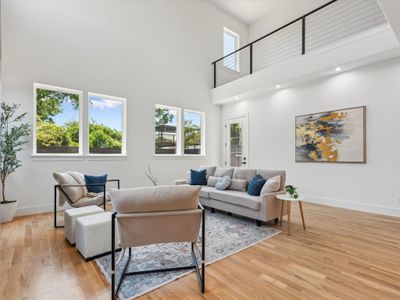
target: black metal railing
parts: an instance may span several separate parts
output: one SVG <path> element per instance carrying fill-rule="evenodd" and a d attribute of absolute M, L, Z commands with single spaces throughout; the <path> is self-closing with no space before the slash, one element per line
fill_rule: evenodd
<path fill-rule="evenodd" d="M 309 51 L 353 34 L 370 29 L 386 22 L 386 20 L 376 0 L 332 0 L 321 6 L 263 36 L 212 62 L 214 79 L 213 86 L 216 87 L 264 68 L 269 65 L 299 55 L 304 55 Z M 241 67 L 235 68 L 231 67 L 237 64 Z"/>

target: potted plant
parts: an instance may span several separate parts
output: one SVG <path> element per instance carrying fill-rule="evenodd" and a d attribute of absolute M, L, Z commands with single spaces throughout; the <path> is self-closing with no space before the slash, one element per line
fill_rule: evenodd
<path fill-rule="evenodd" d="M 16 212 L 17 206 L 17 200 L 7 200 L 5 192 L 6 180 L 10 174 L 14 173 L 16 169 L 22 166 L 22 162 L 17 158 L 17 153 L 23 149 L 23 145 L 27 143 L 26 137 L 30 136 L 31 130 L 30 124 L 22 123 L 27 113 L 18 114 L 17 111 L 20 105 L 14 104 L 9 105 L 1 101 L 0 108 L 0 175 L 1 189 L 0 214 L 0 223 L 8 222 L 12 220 Z"/>
<path fill-rule="evenodd" d="M 297 187 L 295 187 L 292 185 L 287 185 L 285 186 L 285 190 L 292 198 L 296 199 L 298 198 Z"/>

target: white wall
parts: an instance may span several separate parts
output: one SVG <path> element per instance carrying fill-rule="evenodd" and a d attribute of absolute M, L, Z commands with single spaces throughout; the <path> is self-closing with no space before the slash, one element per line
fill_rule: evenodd
<path fill-rule="evenodd" d="M 239 33 L 243 42 L 247 42 L 247 27 L 212 6 L 206 1 L 7 1 L 1 1 L 2 71 L 3 99 L 9 102 L 22 103 L 22 110 L 27 111 L 31 121 L 33 112 L 32 83 L 36 82 L 105 94 L 128 98 L 127 107 L 128 146 L 126 159 L 112 160 L 51 160 L 35 159 L 31 158 L 32 144 L 20 157 L 25 165 L 9 178 L 7 191 L 10 199 L 19 199 L 19 214 L 52 210 L 52 171 L 76 170 L 89 174 L 109 173 L 109 177 L 122 179 L 122 187 L 132 187 L 150 184 L 143 173 L 149 162 L 162 185 L 184 176 L 188 168 L 204 164 L 218 164 L 220 160 L 220 137 L 221 108 L 210 103 L 210 88 L 212 84 L 212 73 L 211 62 L 222 55 L 222 31 L 224 25 Z M 177 106 L 206 112 L 207 128 L 207 156 L 203 158 L 157 158 L 153 156 L 154 148 L 153 116 L 155 103 Z"/>
<path fill-rule="evenodd" d="M 298 186 L 300 193 L 308 195 L 311 201 L 361 210 L 400 216 L 400 143 L 399 139 L 400 125 L 399 113 L 400 109 L 400 59 L 395 59 L 300 85 L 270 93 L 259 99 L 252 99 L 223 106 L 223 120 L 247 113 L 249 114 L 249 166 L 276 169 L 283 169 L 287 171 L 287 183 Z M 367 164 L 359 164 L 295 163 L 295 132 L 294 124 L 295 116 L 310 113 L 351 107 L 367 105 Z"/>

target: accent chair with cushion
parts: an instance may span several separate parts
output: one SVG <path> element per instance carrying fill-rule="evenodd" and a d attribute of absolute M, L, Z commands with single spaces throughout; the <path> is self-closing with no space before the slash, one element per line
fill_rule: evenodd
<path fill-rule="evenodd" d="M 275 197 L 279 194 L 285 194 L 284 190 L 286 177 L 286 172 L 282 170 L 254 169 L 238 168 L 211 167 L 200 167 L 200 169 L 215 170 L 214 173 L 210 172 L 208 174 L 207 186 L 202 184 L 200 194 L 200 202 L 205 206 L 210 207 L 212 212 L 216 209 L 243 216 L 255 219 L 258 226 L 262 226 L 262 222 L 266 222 L 274 220 L 276 222 L 280 216 L 280 209 L 281 201 Z M 248 192 L 248 185 L 257 174 L 267 181 L 262 188 L 259 195 L 250 195 Z M 215 188 L 218 181 L 225 176 L 229 176 L 231 180 L 229 187 L 223 191 Z M 185 180 L 176 180 L 174 184 L 179 185 L 190 184 Z"/>
<path fill-rule="evenodd" d="M 196 269 L 202 294 L 205 288 L 205 218 L 204 209 L 199 203 L 200 186 L 173 186 L 163 186 L 110 190 L 110 196 L 113 207 L 116 211 L 112 216 L 112 232 L 111 241 L 112 245 L 111 274 L 112 299 L 116 298 L 123 279 L 127 276 L 179 270 Z M 147 245 L 160 243 L 190 243 L 193 263 L 187 266 L 148 270 L 133 272 L 128 272 L 132 248 Z M 122 258 L 126 249 L 130 252 L 128 258 L 121 274 L 117 274 L 120 278 L 117 285 L 115 281 L 116 274 L 115 243 L 116 226 L 118 226 L 120 245 L 123 251 L 120 258 Z M 199 236 L 200 227 L 202 228 L 201 239 L 201 252 L 197 247 L 196 242 Z M 200 264 L 195 253 L 200 251 L 201 259 Z"/>
<path fill-rule="evenodd" d="M 102 183 L 87 184 L 85 181 L 85 177 L 82 173 L 76 172 L 69 171 L 65 172 L 54 172 L 53 175 L 58 184 L 54 186 L 54 228 L 62 228 L 63 226 L 57 225 L 57 193 L 58 195 L 58 205 L 62 206 L 66 203 L 73 208 L 95 205 L 98 206 L 103 206 L 104 210 L 106 209 L 106 202 L 109 198 L 106 191 L 106 184 L 107 182 L 116 182 L 119 190 L 120 186 L 120 179 L 110 179 L 105 181 L 106 183 Z M 96 187 L 102 191 L 98 193 L 91 193 L 88 191 L 88 187 Z"/>

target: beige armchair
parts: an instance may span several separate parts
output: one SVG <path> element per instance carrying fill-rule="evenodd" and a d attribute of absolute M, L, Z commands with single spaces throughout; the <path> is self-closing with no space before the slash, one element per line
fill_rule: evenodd
<path fill-rule="evenodd" d="M 58 184 L 54 186 L 54 228 L 60 228 L 64 227 L 57 224 L 57 191 L 59 192 L 58 201 L 59 207 L 67 203 L 72 207 L 75 208 L 92 205 L 101 206 L 106 210 L 106 201 L 110 199 L 107 196 L 105 184 L 86 184 L 83 173 L 67 171 L 63 173 L 54 172 L 53 175 Z M 96 194 L 89 193 L 86 186 L 95 186 L 102 187 L 103 192 Z M 120 179 L 110 179 L 106 182 L 116 182 L 119 190 L 120 187 Z"/>
<path fill-rule="evenodd" d="M 200 186 L 159 186 L 155 187 L 135 188 L 110 191 L 110 198 L 116 211 L 112 216 L 112 244 L 111 275 L 112 299 L 115 299 L 125 276 L 171 271 L 195 269 L 197 274 L 200 288 L 203 294 L 205 287 L 205 215 L 203 207 L 199 203 Z M 131 257 L 132 247 L 162 243 L 178 243 L 191 243 L 191 255 L 194 263 L 187 266 L 173 267 L 161 269 L 132 272 L 127 272 Z M 119 230 L 120 246 L 124 253 L 127 248 L 129 252 L 129 256 L 118 283 L 115 282 L 116 262 L 115 257 L 116 249 L 115 240 L 116 224 Z M 199 234 L 200 226 L 202 226 L 201 260 L 199 265 L 195 250 L 199 251 L 196 244 Z"/>

